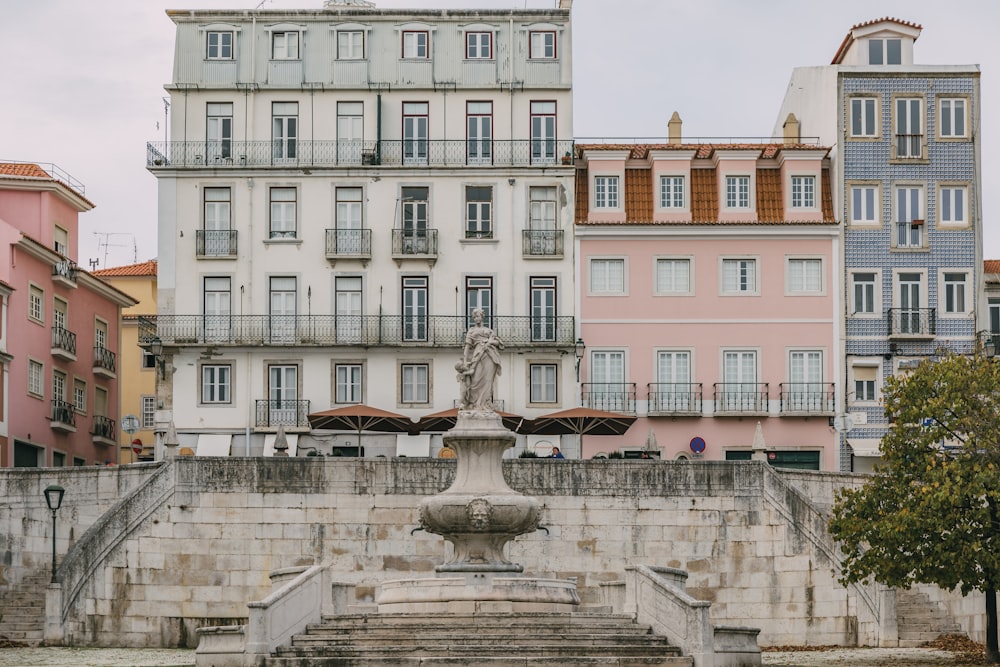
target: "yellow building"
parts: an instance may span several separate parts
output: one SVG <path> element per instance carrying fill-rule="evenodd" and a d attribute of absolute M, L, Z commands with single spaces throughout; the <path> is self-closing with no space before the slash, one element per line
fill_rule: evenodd
<path fill-rule="evenodd" d="M 139 319 L 144 318 L 155 319 L 157 310 L 157 260 L 151 260 L 143 263 L 97 270 L 91 273 L 138 300 L 138 305 L 122 310 L 121 337 L 118 376 L 119 380 L 122 422 L 119 429 L 119 451 L 118 462 L 122 464 L 153 459 L 154 434 L 153 430 L 156 407 L 156 360 L 138 345 Z M 138 431 L 132 434 L 125 432 L 126 418 L 130 414 L 138 418 Z M 142 445 L 142 452 L 135 455 L 131 445 L 136 441 Z"/>

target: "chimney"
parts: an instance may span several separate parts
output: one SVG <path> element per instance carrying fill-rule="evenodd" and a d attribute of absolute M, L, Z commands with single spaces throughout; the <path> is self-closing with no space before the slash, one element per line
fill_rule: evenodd
<path fill-rule="evenodd" d="M 675 111 L 668 122 L 668 144 L 680 144 L 682 137 L 682 121 L 678 113 Z"/>
<path fill-rule="evenodd" d="M 783 144 L 795 144 L 800 143 L 800 126 L 798 121 L 793 113 L 789 113 L 783 125 Z"/>
<path fill-rule="evenodd" d="M 570 10 L 572 9 L 573 0 L 559 0 L 558 5 L 559 9 L 563 9 Z"/>

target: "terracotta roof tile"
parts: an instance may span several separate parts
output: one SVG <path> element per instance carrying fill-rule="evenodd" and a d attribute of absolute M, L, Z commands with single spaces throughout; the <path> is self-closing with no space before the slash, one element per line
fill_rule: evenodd
<path fill-rule="evenodd" d="M 984 260 L 984 273 L 991 273 L 996 274 L 1000 273 L 1000 260 Z"/>
<path fill-rule="evenodd" d="M 828 167 L 821 170 L 821 196 L 822 216 L 824 221 L 836 223 L 837 221 L 834 212 L 832 193 L 831 175 Z"/>
<path fill-rule="evenodd" d="M 157 276 L 157 260 L 151 260 L 146 262 L 130 265 L 101 269 L 90 272 L 95 276 L 102 277 L 124 277 L 147 276 Z"/>
<path fill-rule="evenodd" d="M 653 214 L 652 169 L 625 169 L 625 204 L 626 220 L 653 220 Z"/>
<path fill-rule="evenodd" d="M 588 170 L 584 169 L 577 169 L 575 179 L 575 220 L 587 220 L 589 212 L 589 185 Z"/>
<path fill-rule="evenodd" d="M 853 25 L 838 48 L 830 64 L 840 64 L 844 54 L 853 41 L 853 32 L 858 29 L 883 22 L 889 22 L 916 29 L 922 31 L 922 25 L 887 16 L 880 18 L 874 19 Z"/>
<path fill-rule="evenodd" d="M 757 213 L 758 220 L 765 222 L 774 222 L 781 221 L 784 216 L 784 206 L 782 193 L 781 172 L 776 169 L 756 169 Z"/>
<path fill-rule="evenodd" d="M 36 164 L 22 163 L 0 163 L 0 175 L 37 178 L 53 179 L 46 171 Z"/>
<path fill-rule="evenodd" d="M 691 174 L 691 207 L 692 219 L 701 221 L 716 220 L 718 216 L 718 203 L 717 174 L 714 169 L 692 169 Z"/>

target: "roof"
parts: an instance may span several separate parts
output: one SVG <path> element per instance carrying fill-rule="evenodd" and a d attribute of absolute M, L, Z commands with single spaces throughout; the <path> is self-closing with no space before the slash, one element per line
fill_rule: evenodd
<path fill-rule="evenodd" d="M 719 143 L 675 144 L 665 143 L 661 144 L 605 143 L 576 143 L 577 157 L 581 156 L 583 151 L 592 150 L 630 150 L 629 159 L 647 159 L 651 151 L 667 151 L 671 150 L 680 151 L 696 151 L 695 159 L 710 158 L 716 151 L 727 150 L 759 150 L 761 158 L 774 158 L 780 150 L 819 150 L 828 151 L 830 148 L 809 144 L 799 143 L 795 144 L 777 143 Z"/>
<path fill-rule="evenodd" d="M 46 171 L 36 164 L 24 163 L 0 163 L 0 174 L 12 176 L 50 179 L 51 177 Z"/>
<path fill-rule="evenodd" d="M 126 277 L 157 276 L 157 260 L 149 260 L 149 261 L 141 263 L 117 267 L 113 267 L 91 271 L 92 275 L 104 278 L 113 277 Z"/>
<path fill-rule="evenodd" d="M 852 42 L 854 41 L 854 32 L 858 29 L 885 22 L 893 23 L 920 31 L 923 29 L 922 25 L 896 18 L 887 16 L 880 18 L 874 19 L 856 24 L 852 26 L 832 59 L 831 64 L 838 65 Z"/>
<path fill-rule="evenodd" d="M 984 273 L 996 274 L 1000 274 L 1000 260 L 984 260 Z"/>
<path fill-rule="evenodd" d="M 27 162 L 0 162 L 0 178 L 21 179 L 27 182 L 49 182 L 62 186 L 65 190 L 60 189 L 60 194 L 77 200 L 84 205 L 81 211 L 93 209 L 96 205 L 86 198 L 83 184 L 55 164 L 47 164 L 48 169 L 37 163 Z"/>

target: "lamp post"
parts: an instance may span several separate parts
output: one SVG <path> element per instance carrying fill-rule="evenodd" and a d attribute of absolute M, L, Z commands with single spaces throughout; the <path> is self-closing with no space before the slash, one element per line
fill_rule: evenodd
<path fill-rule="evenodd" d="M 575 366 L 577 382 L 580 382 L 580 368 L 585 352 L 586 346 L 582 338 L 578 338 L 574 345 L 574 350 L 576 362 Z"/>
<path fill-rule="evenodd" d="M 154 358 L 158 366 L 160 379 L 165 379 L 165 364 L 163 356 L 163 341 L 157 336 L 152 339 L 149 343 L 149 352 Z"/>
<path fill-rule="evenodd" d="M 65 490 L 62 486 L 56 485 L 50 485 L 44 489 L 44 495 L 48 506 L 52 514 L 52 551 L 51 584 L 57 583 L 56 578 L 56 514 L 61 505 Z"/>

